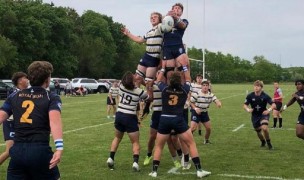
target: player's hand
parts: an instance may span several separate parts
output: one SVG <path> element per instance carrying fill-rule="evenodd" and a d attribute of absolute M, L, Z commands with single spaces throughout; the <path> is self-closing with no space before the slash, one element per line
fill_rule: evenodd
<path fill-rule="evenodd" d="M 169 12 L 168 10 L 167 16 L 172 16 L 173 18 L 177 16 L 176 15 L 175 11 L 171 10 Z"/>
<path fill-rule="evenodd" d="M 248 113 L 252 113 L 253 111 L 254 110 L 250 108 L 246 108 L 246 110 Z"/>
<path fill-rule="evenodd" d="M 265 112 L 264 110 L 262 114 L 265 115 L 267 115 L 271 112 L 267 110 L 265 110 Z"/>
<path fill-rule="evenodd" d="M 50 162 L 49 169 L 51 169 L 55 167 L 56 165 L 60 163 L 61 158 L 63 151 L 61 150 L 56 150 L 54 153 L 52 158 Z"/>
<path fill-rule="evenodd" d="M 282 112 L 286 110 L 287 109 L 287 105 L 285 105 L 281 108 L 280 112 Z"/>
<path fill-rule="evenodd" d="M 202 111 L 200 108 L 196 108 L 194 109 L 197 114 L 200 115 Z"/>

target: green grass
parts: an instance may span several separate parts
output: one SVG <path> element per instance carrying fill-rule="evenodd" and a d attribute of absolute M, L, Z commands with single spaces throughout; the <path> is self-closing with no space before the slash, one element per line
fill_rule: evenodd
<path fill-rule="evenodd" d="M 212 124 L 211 145 L 202 145 L 203 137 L 195 133 L 195 137 L 202 162 L 203 168 L 212 172 L 212 176 L 205 178 L 209 180 L 260 179 L 297 179 L 304 178 L 303 164 L 304 158 L 302 154 L 304 147 L 303 140 L 298 139 L 295 135 L 295 126 L 297 117 L 299 112 L 299 108 L 297 104 L 290 107 L 283 115 L 283 129 L 270 129 L 270 134 L 274 148 L 273 152 L 259 147 L 260 143 L 251 125 L 250 115 L 241 108 L 245 99 L 247 89 L 250 93 L 254 87 L 250 84 L 234 85 L 213 85 L 214 94 L 221 100 L 223 105 L 221 109 L 216 108 L 214 104 L 210 107 L 209 113 Z M 63 157 L 59 166 L 63 180 L 73 180 L 128 179 L 149 179 L 148 174 L 151 170 L 151 166 L 144 167 L 142 164 L 146 153 L 146 147 L 149 129 L 149 117 L 144 121 L 143 126 L 140 130 L 140 140 L 141 146 L 140 165 L 141 171 L 137 173 L 132 172 L 132 155 L 130 142 L 126 135 L 122 141 L 115 158 L 115 170 L 111 171 L 107 169 L 106 161 L 109 155 L 109 148 L 114 135 L 113 119 L 109 120 L 106 117 L 106 94 L 96 94 L 85 97 L 72 97 L 70 98 L 62 97 L 63 105 L 62 117 L 64 125 L 64 136 L 65 148 Z M 157 179 L 196 179 L 195 171 L 193 167 L 188 171 L 181 175 L 170 174 L 166 173 L 174 166 L 166 147 L 162 156 Z M 285 97 L 284 102 L 286 103 L 295 89 L 293 84 L 281 85 Z M 4 165 L 0 166 L 0 179 L 5 179 L 8 160 Z M 272 85 L 266 85 L 264 89 L 271 97 L 273 93 Z M 232 131 L 244 123 L 244 127 L 235 132 Z M 0 151 L 5 150 L 2 144 Z M 0 139 L 3 139 L 1 132 Z M 270 123 L 272 126 L 272 117 Z"/>

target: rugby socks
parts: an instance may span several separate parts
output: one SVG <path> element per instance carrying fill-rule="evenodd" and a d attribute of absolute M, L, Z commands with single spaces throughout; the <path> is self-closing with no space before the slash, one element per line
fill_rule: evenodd
<path fill-rule="evenodd" d="M 273 128 L 275 128 L 277 124 L 277 118 L 273 118 L 274 123 Z"/>
<path fill-rule="evenodd" d="M 111 151 L 110 153 L 110 157 L 114 162 L 114 157 L 116 152 Z"/>
<path fill-rule="evenodd" d="M 138 154 L 134 154 L 133 157 L 133 162 L 134 162 L 138 163 L 139 159 L 139 155 Z"/>
<path fill-rule="evenodd" d="M 182 151 L 183 150 L 180 149 L 176 150 L 176 151 L 179 157 L 182 157 Z"/>
<path fill-rule="evenodd" d="M 202 130 L 198 130 L 198 134 L 201 135 L 202 135 Z"/>
<path fill-rule="evenodd" d="M 279 128 L 282 128 L 282 118 L 279 118 Z"/>
<path fill-rule="evenodd" d="M 196 170 L 201 170 L 200 158 L 199 157 L 196 157 L 192 158 L 192 160 L 195 166 Z"/>
<path fill-rule="evenodd" d="M 184 157 L 184 162 L 189 162 L 189 154 L 185 154 Z"/>
<path fill-rule="evenodd" d="M 160 164 L 160 161 L 156 160 L 153 160 L 153 163 L 152 172 L 157 172 L 159 164 Z"/>
<path fill-rule="evenodd" d="M 148 152 L 147 155 L 149 157 L 153 156 L 152 155 L 152 152 Z"/>

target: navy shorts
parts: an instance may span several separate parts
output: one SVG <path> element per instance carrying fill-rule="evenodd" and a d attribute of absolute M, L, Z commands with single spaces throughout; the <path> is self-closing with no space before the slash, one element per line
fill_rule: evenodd
<path fill-rule="evenodd" d="M 139 131 L 138 123 L 138 119 L 136 115 L 123 113 L 121 112 L 117 112 L 115 118 L 115 122 L 114 124 L 115 128 L 121 132 L 125 132 L 130 133 L 134 132 Z"/>
<path fill-rule="evenodd" d="M 297 125 L 298 124 L 304 125 L 304 112 L 301 112 L 298 117 Z"/>
<path fill-rule="evenodd" d="M 201 112 L 201 113 L 199 116 L 195 111 L 194 109 L 191 114 L 192 114 L 191 117 L 191 121 L 193 121 L 197 123 L 201 122 L 204 123 L 209 121 L 210 119 L 208 113 L 209 112 Z"/>
<path fill-rule="evenodd" d="M 280 111 L 282 107 L 282 102 L 275 102 L 277 112 L 278 111 Z"/>
<path fill-rule="evenodd" d="M 141 58 L 139 63 L 141 66 L 148 67 L 158 67 L 158 66 L 160 62 L 160 58 L 153 57 L 145 53 L 143 57 Z"/>
<path fill-rule="evenodd" d="M 258 116 L 252 116 L 251 118 L 253 127 L 255 128 L 259 128 L 262 124 L 261 123 L 262 120 L 266 120 L 269 121 L 269 115 L 262 115 Z"/>
<path fill-rule="evenodd" d="M 107 105 L 116 105 L 116 99 L 114 98 L 112 98 L 113 103 L 112 104 L 109 96 L 107 98 Z"/>
<path fill-rule="evenodd" d="M 181 116 L 170 117 L 162 115 L 161 116 L 158 129 L 158 133 L 163 134 L 170 134 L 173 129 L 176 133 L 177 134 L 181 134 L 187 131 L 189 127 L 188 126 L 184 120 L 184 118 L 185 117 Z"/>
<path fill-rule="evenodd" d="M 185 49 L 183 45 L 177 45 L 175 46 L 167 46 L 163 47 L 163 60 L 166 60 L 175 59 L 180 56 L 180 55 L 185 54 Z"/>
<path fill-rule="evenodd" d="M 159 121 L 161 116 L 161 111 L 153 111 L 150 124 L 150 127 L 157 130 L 159 125 Z"/>
<path fill-rule="evenodd" d="M 13 146 L 10 149 L 9 153 L 11 158 L 9 164 L 7 172 L 7 180 L 23 179 L 40 180 L 56 180 L 60 178 L 59 170 L 57 166 L 49 170 L 50 161 L 53 157 L 53 153 L 48 143 L 19 143 L 15 142 Z"/>
<path fill-rule="evenodd" d="M 9 120 L 5 120 L 3 123 L 3 127 L 4 141 L 11 140 L 13 140 L 15 132 L 14 131 L 14 122 L 11 120 L 7 121 Z"/>

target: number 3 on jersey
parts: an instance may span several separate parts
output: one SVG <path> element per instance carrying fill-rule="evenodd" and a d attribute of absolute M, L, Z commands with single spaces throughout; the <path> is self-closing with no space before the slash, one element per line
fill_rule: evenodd
<path fill-rule="evenodd" d="M 176 95 L 170 95 L 169 98 L 168 104 L 171 105 L 176 105 L 178 102 L 178 96 Z"/>
<path fill-rule="evenodd" d="M 20 122 L 23 123 L 27 123 L 32 124 L 32 119 L 29 119 L 29 117 L 32 112 L 34 108 L 34 103 L 32 101 L 28 100 L 24 101 L 23 100 L 22 107 L 22 108 L 26 108 L 26 110 L 22 115 L 20 119 Z"/>

